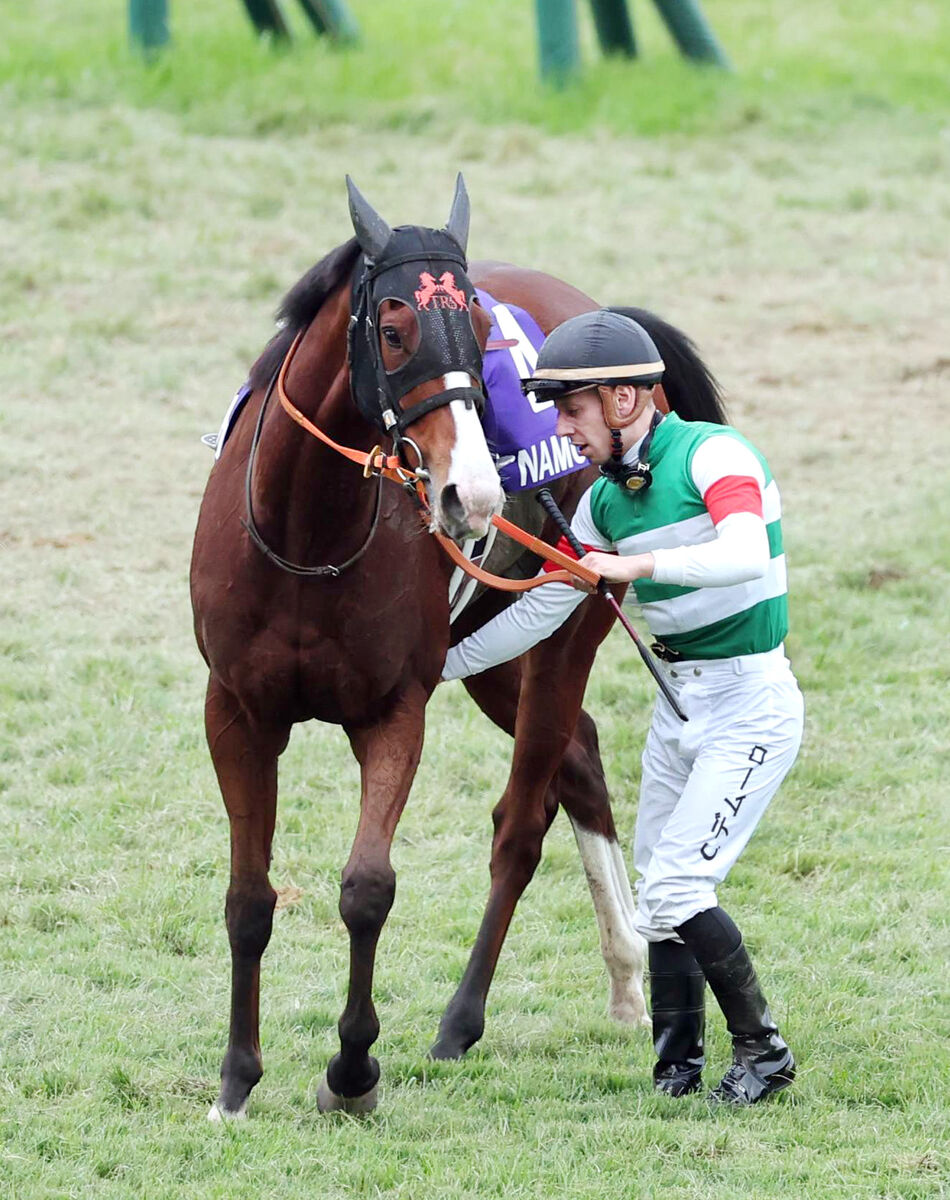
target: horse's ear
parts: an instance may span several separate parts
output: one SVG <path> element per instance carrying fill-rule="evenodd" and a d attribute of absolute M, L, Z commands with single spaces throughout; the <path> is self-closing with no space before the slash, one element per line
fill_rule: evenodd
<path fill-rule="evenodd" d="M 356 235 L 361 247 L 370 259 L 375 260 L 379 258 L 392 235 L 392 229 L 365 199 L 347 173 L 346 178 L 351 219 Z"/>
<path fill-rule="evenodd" d="M 459 245 L 463 254 L 466 254 L 470 220 L 470 203 L 461 171 L 457 177 L 455 194 L 451 211 L 446 227 L 446 231 Z"/>

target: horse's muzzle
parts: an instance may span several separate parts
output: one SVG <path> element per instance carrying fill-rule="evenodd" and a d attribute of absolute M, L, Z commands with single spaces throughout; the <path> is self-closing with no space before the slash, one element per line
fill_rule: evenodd
<path fill-rule="evenodd" d="M 496 476 L 494 482 L 470 481 L 458 484 L 452 483 L 445 485 L 441 490 L 435 515 L 436 523 L 446 535 L 458 541 L 471 537 L 481 538 L 486 535 L 490 527 L 492 516 L 501 512 L 504 504 L 504 495 Z"/>

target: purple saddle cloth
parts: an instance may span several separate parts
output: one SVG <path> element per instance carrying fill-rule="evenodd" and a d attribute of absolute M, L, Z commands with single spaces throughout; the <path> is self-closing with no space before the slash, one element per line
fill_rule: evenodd
<path fill-rule="evenodd" d="M 484 381 L 487 401 L 482 423 L 489 449 L 494 456 L 505 492 L 511 493 L 541 486 L 545 483 L 588 466 L 588 460 L 579 455 L 568 438 L 560 438 L 555 435 L 556 413 L 552 401 L 538 402 L 533 393 L 526 397 L 521 390 L 520 381 L 533 373 L 544 335 L 532 316 L 523 309 L 497 301 L 485 291 L 476 289 L 480 301 L 492 318 L 484 364 Z M 250 385 L 245 382 L 235 395 L 216 435 L 205 438 L 218 458 L 251 391 Z"/>
<path fill-rule="evenodd" d="M 551 480 L 584 468 L 590 464 L 575 449 L 568 438 L 560 438 L 555 435 L 556 412 L 552 401 L 538 402 L 533 393 L 526 397 L 521 390 L 520 381 L 533 373 L 544 335 L 532 316 L 523 309 L 496 301 L 489 293 L 476 288 L 479 300 L 492 317 L 489 345 L 484 357 L 484 379 L 487 401 L 483 422 L 486 440 L 496 460 L 504 491 L 510 493 L 537 487 Z M 504 346 L 491 346 L 504 341 Z"/>

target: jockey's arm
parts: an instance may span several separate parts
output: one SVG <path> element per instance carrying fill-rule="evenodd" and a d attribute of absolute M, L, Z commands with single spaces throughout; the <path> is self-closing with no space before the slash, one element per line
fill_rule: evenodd
<path fill-rule="evenodd" d="M 630 582 L 647 576 L 655 582 L 693 588 L 728 587 L 765 576 L 770 559 L 768 534 L 763 514 L 764 471 L 755 455 L 736 439 L 725 436 L 707 439 L 695 452 L 691 466 L 692 479 L 712 519 L 714 528 L 710 541 L 658 549 L 650 553 L 622 556 L 603 552 L 612 549 L 592 521 L 588 491 L 582 498 L 571 527 L 581 543 L 597 548 L 580 561 L 609 581 Z M 464 678 L 516 657 L 556 631 L 584 599 L 584 591 L 567 584 L 550 584 L 530 592 L 448 652 L 441 679 Z"/>
<path fill-rule="evenodd" d="M 585 599 L 585 593 L 566 583 L 550 583 L 526 593 L 492 620 L 449 650 L 442 673 L 442 681 L 465 678 L 517 657 L 555 632 Z M 572 530 L 584 545 L 611 548 L 591 521 L 589 492 L 582 497 L 572 523 Z"/>
<path fill-rule="evenodd" d="M 449 650 L 442 673 L 443 681 L 462 678 L 479 673 L 517 657 L 556 631 L 584 599 L 585 595 L 568 584 L 554 582 L 528 592 L 492 620 Z"/>
<path fill-rule="evenodd" d="M 595 553 L 586 555 L 581 562 L 608 580 L 628 583 L 647 576 L 658 583 L 695 588 L 731 586 L 763 577 L 769 567 L 770 549 L 763 509 L 765 478 L 760 462 L 748 447 L 729 436 L 716 436 L 704 441 L 694 454 L 690 469 L 693 482 L 713 521 L 715 536 L 704 542 L 656 549 L 650 554 L 627 556 L 611 556 Z"/>

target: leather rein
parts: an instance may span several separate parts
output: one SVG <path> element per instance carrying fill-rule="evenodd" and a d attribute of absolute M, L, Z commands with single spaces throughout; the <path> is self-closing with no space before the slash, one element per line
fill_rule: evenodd
<path fill-rule="evenodd" d="M 424 519 L 432 517 L 423 486 L 429 477 L 416 443 L 403 435 L 400 442 L 409 442 L 420 458 L 416 469 L 405 466 L 397 455 L 387 455 L 379 444 L 367 452 L 342 445 L 330 437 L 301 412 L 288 397 L 285 385 L 288 370 L 306 330 L 300 330 L 270 381 L 260 410 L 248 459 L 245 486 L 247 517 L 242 523 L 254 543 L 275 565 L 293 574 L 309 577 L 337 577 L 365 554 L 378 526 L 381 504 L 382 482 L 384 478 L 400 484 L 415 500 Z M 371 526 L 364 542 L 356 552 L 341 564 L 310 567 L 293 563 L 279 555 L 267 545 L 255 522 L 252 505 L 252 475 L 265 412 L 275 386 L 280 404 L 286 413 L 308 433 L 361 468 L 365 479 L 375 478 L 379 481 Z M 488 572 L 469 560 L 454 541 L 434 528 L 430 530 L 452 561 L 471 577 L 488 586 L 502 591 L 521 592 L 552 582 L 570 582 L 573 575 L 596 587 L 600 576 L 579 564 L 576 560 L 499 515 L 494 515 L 491 522 L 498 530 L 543 558 L 562 568 L 529 580 L 512 580 Z"/>

